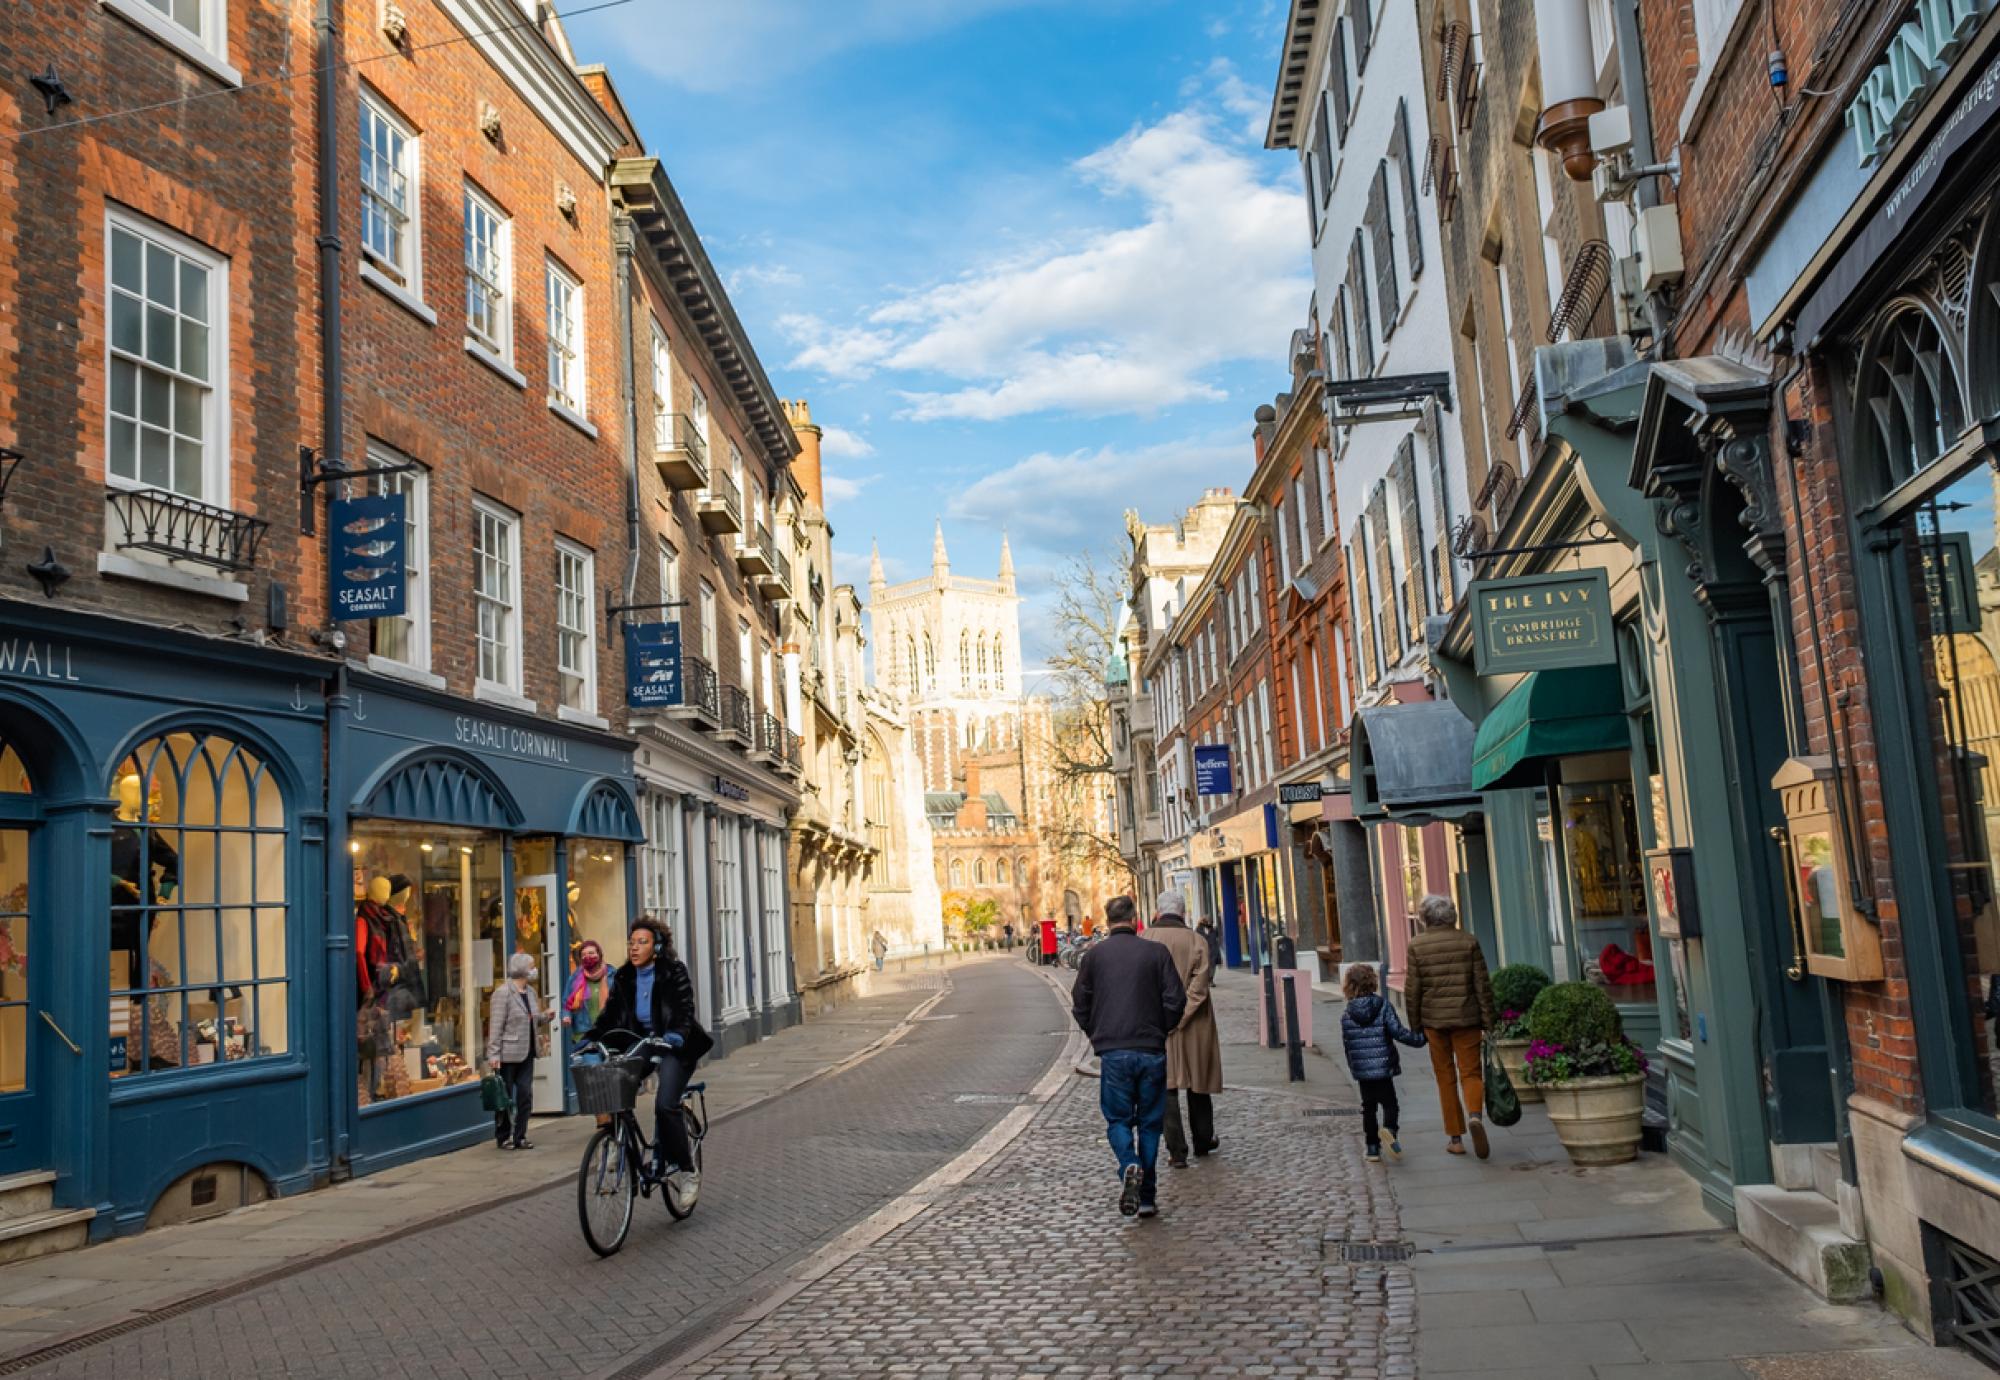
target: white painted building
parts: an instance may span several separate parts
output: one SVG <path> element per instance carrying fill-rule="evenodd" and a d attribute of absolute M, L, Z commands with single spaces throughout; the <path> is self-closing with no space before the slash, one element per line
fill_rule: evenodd
<path fill-rule="evenodd" d="M 1387 0 L 1293 1 L 1266 147 L 1297 150 L 1307 198 L 1322 362 L 1329 383 L 1450 372 L 1453 353 L 1434 190 L 1426 184 L 1427 108 L 1416 6 Z M 1331 467 L 1355 629 L 1354 679 L 1363 705 L 1382 702 L 1392 683 L 1422 679 L 1424 621 L 1451 609 L 1463 584 L 1450 551 L 1453 527 L 1470 509 L 1462 442 L 1456 426 L 1444 424 L 1436 402 L 1419 402 L 1419 417 L 1332 427 L 1332 453 L 1315 461 Z"/>

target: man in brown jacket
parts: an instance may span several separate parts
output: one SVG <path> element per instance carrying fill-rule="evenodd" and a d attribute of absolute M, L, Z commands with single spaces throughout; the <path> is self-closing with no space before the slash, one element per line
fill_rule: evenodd
<path fill-rule="evenodd" d="M 1494 1021 L 1493 999 L 1486 961 L 1476 938 L 1457 927 L 1456 907 L 1443 896 L 1426 895 L 1417 906 L 1422 929 L 1409 942 L 1404 995 L 1409 1026 L 1426 1031 L 1449 1142 L 1448 1153 L 1463 1155 L 1468 1124 L 1475 1154 L 1483 1160 L 1491 1151 L 1483 1122 L 1484 1088 L 1481 1058 L 1484 1032 Z"/>
<path fill-rule="evenodd" d="M 1211 956 L 1207 940 L 1186 925 L 1184 895 L 1176 888 L 1162 892 L 1154 924 L 1143 931 L 1143 938 L 1167 947 L 1186 992 L 1186 1010 L 1167 1042 L 1168 1074 L 1164 1134 L 1171 1167 L 1186 1168 L 1190 1149 L 1188 1131 L 1192 1130 L 1194 1156 L 1206 1156 L 1219 1146 L 1214 1131 L 1212 1095 L 1223 1090 L 1219 1038 L 1210 994 Z M 1185 1129 L 1180 1110 L 1180 1092 L 1187 1091 L 1187 1121 Z"/>

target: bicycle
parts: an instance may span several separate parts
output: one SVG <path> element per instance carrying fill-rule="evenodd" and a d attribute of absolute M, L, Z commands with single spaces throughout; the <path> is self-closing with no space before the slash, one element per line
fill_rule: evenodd
<path fill-rule="evenodd" d="M 581 1162 L 578 1181 L 578 1218 L 587 1244 L 600 1257 L 610 1257 L 622 1247 L 629 1233 L 636 1199 L 660 1189 L 663 1204 L 674 1220 L 685 1220 L 695 1210 L 697 1190 L 679 1174 L 655 1175 L 652 1168 L 652 1144 L 646 1139 L 634 1110 L 640 1087 L 652 1071 L 654 1056 L 673 1052 L 667 1042 L 651 1037 L 641 1039 L 623 1054 L 615 1054 L 598 1041 L 579 1045 L 570 1062 L 581 1112 L 612 1117 L 589 1140 Z M 697 1180 L 702 1166 L 702 1144 L 707 1128 L 704 1082 L 690 1082 L 678 1108 L 686 1121 Z"/>

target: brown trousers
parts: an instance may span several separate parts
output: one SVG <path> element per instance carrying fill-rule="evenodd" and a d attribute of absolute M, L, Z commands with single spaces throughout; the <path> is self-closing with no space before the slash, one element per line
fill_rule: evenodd
<path fill-rule="evenodd" d="M 1484 1089 L 1482 1059 L 1483 1031 L 1477 1027 L 1445 1029 L 1427 1027 L 1425 1033 L 1438 1088 L 1445 1126 L 1449 1136 L 1456 1138 L 1465 1135 L 1467 1114 L 1479 1119 L 1484 1113 Z"/>

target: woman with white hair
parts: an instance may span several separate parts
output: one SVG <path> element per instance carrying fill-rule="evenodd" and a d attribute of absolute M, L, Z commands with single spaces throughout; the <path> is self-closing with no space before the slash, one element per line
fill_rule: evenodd
<path fill-rule="evenodd" d="M 538 969 L 532 955 L 516 952 L 508 960 L 506 980 L 495 987 L 490 999 L 486 1056 L 490 1067 L 500 1075 L 513 1101 L 511 1111 L 496 1111 L 496 1140 L 500 1149 L 533 1149 L 525 1134 L 532 1106 L 533 1066 L 537 1053 L 547 1053 L 547 1026 L 555 1014 L 553 1008 L 544 1011 L 534 984 Z"/>
<path fill-rule="evenodd" d="M 1409 1026 L 1426 1034 L 1452 1155 L 1464 1155 L 1463 1138 L 1469 1130 L 1475 1155 L 1484 1160 L 1491 1149 L 1483 1120 L 1484 1096 L 1482 1045 L 1485 1030 L 1492 1026 L 1495 1012 L 1485 956 L 1476 938 L 1458 927 L 1456 907 L 1442 895 L 1426 895 L 1416 907 L 1422 930 L 1409 941 L 1404 995 Z"/>

